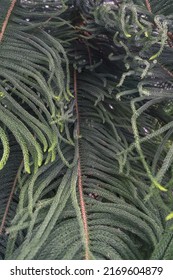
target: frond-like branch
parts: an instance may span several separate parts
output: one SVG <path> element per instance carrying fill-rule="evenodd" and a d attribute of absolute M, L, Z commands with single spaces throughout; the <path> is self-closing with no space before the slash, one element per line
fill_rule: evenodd
<path fill-rule="evenodd" d="M 0 189 L 0 259 L 53 259 L 57 260 L 68 259 L 72 260 L 83 259 L 123 260 L 162 259 L 173 258 L 172 212 L 173 198 L 173 122 L 172 97 L 173 93 L 172 68 L 173 22 L 172 17 L 173 5 L 172 0 L 162 1 L 153 0 L 85 1 L 60 0 L 56 1 L 17 1 L 12 0 L 0 2 L 0 8 L 4 4 L 0 21 Z"/>

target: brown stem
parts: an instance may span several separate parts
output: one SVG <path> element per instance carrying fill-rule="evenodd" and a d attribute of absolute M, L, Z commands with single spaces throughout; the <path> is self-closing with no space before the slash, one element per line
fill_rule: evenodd
<path fill-rule="evenodd" d="M 12 201 L 13 196 L 17 182 L 18 177 L 20 168 L 22 166 L 23 162 L 23 159 L 20 165 L 14 180 L 13 185 L 11 190 L 10 195 L 8 199 L 8 200 L 5 211 L 3 217 L 0 227 L 0 235 L 2 234 L 4 229 L 6 220 L 8 213 L 11 201 Z"/>
<path fill-rule="evenodd" d="M 149 0 L 145 0 L 146 6 L 149 12 L 152 13 L 151 5 L 150 4 Z"/>
<path fill-rule="evenodd" d="M 2 28 L 0 34 L 0 43 L 2 41 L 4 33 L 8 23 L 10 15 L 11 15 L 12 11 L 13 10 L 17 0 L 13 0 L 11 3 L 10 7 L 9 8 L 5 19 L 2 25 Z"/>
<path fill-rule="evenodd" d="M 85 235 L 85 246 L 86 244 L 85 259 L 88 260 L 89 260 L 89 238 L 88 225 L 87 218 L 86 209 L 83 192 L 82 176 L 81 165 L 79 150 L 79 144 L 78 146 L 78 186 L 80 201 L 81 212 L 83 223 Z M 79 113 L 78 103 L 77 94 L 77 74 L 75 69 L 74 71 L 74 84 L 75 102 L 76 111 L 77 121 L 77 135 L 79 138 L 80 134 L 80 130 Z"/>
<path fill-rule="evenodd" d="M 158 63 L 161 67 L 169 76 L 173 78 L 173 73 L 170 72 L 167 68 L 162 65 L 163 64 Z"/>
<path fill-rule="evenodd" d="M 92 61 L 90 49 L 88 45 L 86 43 L 88 54 L 90 66 L 92 65 Z"/>

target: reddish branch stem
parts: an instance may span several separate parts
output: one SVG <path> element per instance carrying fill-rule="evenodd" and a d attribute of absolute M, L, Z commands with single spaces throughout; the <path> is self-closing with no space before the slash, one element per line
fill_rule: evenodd
<path fill-rule="evenodd" d="M 0 42 L 1 42 L 6 28 L 9 20 L 10 14 L 11 16 L 12 10 L 13 10 L 17 0 L 14 0 L 12 1 L 6 16 L 4 21 L 2 25 L 2 28 L 0 34 Z"/>
<path fill-rule="evenodd" d="M 146 6 L 149 12 L 152 13 L 151 5 L 150 4 L 149 0 L 145 0 Z"/>
<path fill-rule="evenodd" d="M 78 147 L 78 187 L 79 191 L 80 203 L 82 217 L 84 229 L 85 235 L 85 243 L 86 247 L 85 258 L 87 260 L 89 260 L 89 249 L 88 251 L 89 245 L 89 236 L 87 218 L 86 209 L 83 192 L 82 175 L 81 168 L 81 164 L 79 150 L 79 145 Z M 80 129 L 79 114 L 78 102 L 77 93 L 77 74 L 75 69 L 74 71 L 74 87 L 75 99 L 75 103 L 77 119 L 77 134 L 79 137 L 80 133 Z"/>
<path fill-rule="evenodd" d="M 164 71 L 171 77 L 173 78 L 173 73 L 172 73 L 165 67 L 159 63 L 159 64 Z"/>
<path fill-rule="evenodd" d="M 0 235 L 2 234 L 5 227 L 5 224 L 9 209 L 11 201 L 12 201 L 13 196 L 17 182 L 18 177 L 20 168 L 23 163 L 23 159 L 20 165 L 17 173 L 14 180 L 13 185 L 11 190 L 10 195 L 8 199 L 8 200 L 5 211 L 3 217 L 0 227 Z"/>
<path fill-rule="evenodd" d="M 92 61 L 90 49 L 88 45 L 87 46 L 86 44 L 87 48 L 89 59 L 90 67 L 92 65 Z"/>

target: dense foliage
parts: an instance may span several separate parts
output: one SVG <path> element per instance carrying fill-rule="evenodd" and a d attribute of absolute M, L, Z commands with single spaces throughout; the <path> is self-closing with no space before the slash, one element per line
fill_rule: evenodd
<path fill-rule="evenodd" d="M 173 207 L 173 113 L 172 107 L 173 79 L 172 65 L 173 59 L 173 0 L 119 0 L 115 1 L 89 0 L 60 0 L 38 1 L 0 0 L 0 140 L 0 259 L 7 259 L 139 259 L 173 259 L 173 229 L 172 225 Z"/>

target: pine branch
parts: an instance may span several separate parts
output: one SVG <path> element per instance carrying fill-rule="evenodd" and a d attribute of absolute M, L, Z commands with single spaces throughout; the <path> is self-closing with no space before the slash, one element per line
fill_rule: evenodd
<path fill-rule="evenodd" d="M 81 168 L 81 164 L 79 150 L 79 144 L 78 147 L 78 185 L 80 200 L 81 211 L 83 222 L 84 229 L 85 235 L 85 243 L 86 247 L 85 258 L 87 261 L 89 258 L 89 236 L 87 219 L 86 208 L 83 193 L 82 175 Z M 77 135 L 79 138 L 80 134 L 80 129 L 79 112 L 77 96 L 77 74 L 75 69 L 74 71 L 74 85 L 75 101 L 77 120 Z"/>
<path fill-rule="evenodd" d="M 171 62 L 168 58 L 173 49 L 167 48 L 169 41 L 171 46 L 173 37 L 166 23 L 159 20 L 155 22 L 152 17 L 141 18 L 141 12 L 143 15 L 170 8 L 158 3 L 156 8 L 152 1 L 126 1 L 114 1 L 115 5 L 98 0 L 98 5 L 93 5 L 92 1 L 81 1 L 73 7 L 71 1 L 67 1 L 66 11 L 55 16 L 56 4 L 45 9 L 39 0 L 35 0 L 37 6 L 31 10 L 26 8 L 22 12 L 22 7 L 15 9 L 15 22 L 11 20 L 14 6 L 17 1 L 9 0 L 1 21 L 0 42 L 5 36 L 0 53 L 2 60 L 0 67 L 1 82 L 0 89 L 2 101 L 0 105 L 0 122 L 11 131 L 23 152 L 25 170 L 31 173 L 21 175 L 21 188 L 17 212 L 12 209 L 17 208 L 13 198 L 19 172 L 21 157 L 15 167 L 13 163 L 16 159 L 14 155 L 8 168 L 3 171 L 1 178 L 0 204 L 2 202 L 0 233 L 0 254 L 7 259 L 121 259 L 149 259 L 158 245 L 158 253 L 163 245 L 162 240 L 167 226 L 164 220 L 172 203 L 172 175 L 170 171 L 173 160 L 172 131 L 173 123 L 171 119 L 164 117 L 160 109 L 160 100 L 167 102 L 172 94 L 172 83 Z M 162 181 L 168 191 L 162 195 L 157 188 L 150 189 L 150 179 L 155 186 L 163 190 L 162 186 L 157 183 Z M 16 215 L 8 229 L 7 222 L 15 211 Z M 11 166 L 14 166 L 12 180 L 8 180 Z M 86 23 L 75 26 L 86 15 Z M 122 86 L 117 89 L 118 79 L 122 76 Z M 2 142 L 1 151 L 8 150 Z M 74 99 L 70 92 L 71 84 L 74 92 Z M 123 96 L 123 101 L 117 101 L 117 96 Z M 146 59 L 151 53 L 155 53 L 150 60 Z M 3 245 L 4 235 L 8 244 Z M 138 33 L 138 48 L 135 42 Z M 9 239 L 5 236 L 4 232 L 9 233 Z M 74 32 L 73 27 L 81 32 Z M 143 201 L 147 194 L 148 201 Z M 169 251 L 161 255 L 169 255 Z M 171 249 L 172 240 L 168 245 Z M 70 138 L 74 135 L 74 141 Z"/>
<path fill-rule="evenodd" d="M 5 20 L 4 20 L 0 34 L 0 43 L 2 41 L 4 33 L 6 28 L 11 14 L 13 10 L 17 0 L 13 0 L 8 10 Z"/>

